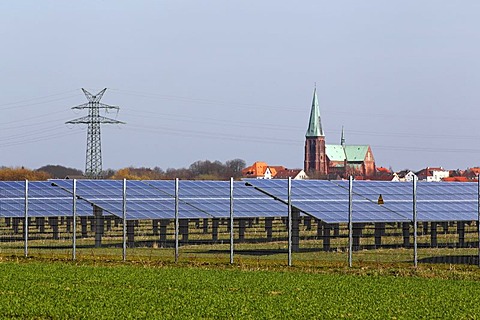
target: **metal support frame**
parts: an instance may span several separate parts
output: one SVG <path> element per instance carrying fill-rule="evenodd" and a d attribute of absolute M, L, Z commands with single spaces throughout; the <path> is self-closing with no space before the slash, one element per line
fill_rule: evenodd
<path fill-rule="evenodd" d="M 478 239 L 477 237 L 478 243 L 478 265 L 480 268 L 480 173 L 477 177 L 477 220 L 477 233 Z"/>
<path fill-rule="evenodd" d="M 348 243 L 349 247 L 348 252 L 348 263 L 349 267 L 352 267 L 353 253 L 353 178 L 351 175 L 349 178 L 349 203 L 348 224 L 348 228 L 349 232 L 348 237 Z"/>
<path fill-rule="evenodd" d="M 126 203 L 127 197 L 126 193 L 127 189 L 127 180 L 123 179 L 123 199 L 122 203 L 123 227 L 123 249 L 122 251 L 123 261 L 126 261 L 127 251 L 127 208 Z"/>
<path fill-rule="evenodd" d="M 230 178 L 230 263 L 233 264 L 234 262 L 234 202 L 233 204 L 234 198 L 234 187 L 233 178 L 234 177 Z"/>
<path fill-rule="evenodd" d="M 76 260 L 76 214 L 77 209 L 76 200 L 77 200 L 76 193 L 76 179 L 73 179 L 72 192 L 72 219 L 73 217 L 72 224 L 73 229 L 72 246 L 72 260 Z"/>
<path fill-rule="evenodd" d="M 24 256 L 27 257 L 28 255 L 28 227 L 29 229 L 28 222 L 28 201 L 29 182 L 26 178 L 25 183 L 25 194 L 24 219 Z"/>
<path fill-rule="evenodd" d="M 175 263 L 177 263 L 179 258 L 179 180 L 177 177 L 175 180 Z"/>
<path fill-rule="evenodd" d="M 417 244 L 418 246 L 417 239 L 417 178 L 414 174 L 413 179 L 413 188 L 412 192 L 413 196 L 413 208 L 412 206 L 413 214 L 413 223 L 414 243 L 414 267 L 416 268 L 418 265 L 418 255 Z"/>
<path fill-rule="evenodd" d="M 288 195 L 288 266 L 292 266 L 292 211 L 291 190 L 291 177 L 288 177 L 288 185 L 287 189 Z"/>

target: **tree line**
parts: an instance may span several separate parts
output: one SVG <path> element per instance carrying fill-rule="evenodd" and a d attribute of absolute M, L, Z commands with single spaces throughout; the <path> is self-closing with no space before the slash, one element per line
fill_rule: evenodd
<path fill-rule="evenodd" d="M 108 179 L 150 180 L 166 180 L 178 178 L 180 179 L 203 180 L 227 180 L 231 177 L 237 179 L 241 177 L 242 171 L 246 166 L 245 160 L 239 159 L 233 159 L 223 163 L 219 161 L 201 160 L 194 162 L 187 168 L 169 168 L 165 170 L 158 167 L 151 168 L 145 167 L 129 167 L 116 170 L 108 169 L 103 172 L 103 178 Z M 39 181 L 51 179 L 80 178 L 83 176 L 83 172 L 77 169 L 65 167 L 60 165 L 47 165 L 34 170 L 21 167 L 0 167 L 0 181 L 21 181 L 26 179 L 34 181 Z"/>

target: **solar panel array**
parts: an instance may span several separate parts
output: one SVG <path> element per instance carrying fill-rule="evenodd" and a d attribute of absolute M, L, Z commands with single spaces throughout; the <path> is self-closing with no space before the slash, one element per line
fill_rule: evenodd
<path fill-rule="evenodd" d="M 382 222 L 405 222 L 412 221 L 413 213 L 413 184 L 408 182 L 374 181 L 354 181 L 353 186 L 352 209 L 352 220 L 357 223 Z M 417 187 L 417 221 L 472 221 L 477 219 L 478 211 L 478 195 L 476 183 L 434 182 L 418 182 Z M 292 180 L 292 205 L 300 210 L 328 223 L 348 222 L 349 190 L 349 181 L 301 180 Z M 250 180 L 247 182 L 259 190 L 278 198 L 287 201 L 287 180 Z M 378 201 L 381 194 L 384 203 L 379 206 Z"/>
<path fill-rule="evenodd" d="M 187 218 L 191 219 L 202 218 L 227 218 L 230 214 L 230 181 L 179 181 L 179 219 Z M 127 185 L 126 213 L 129 220 L 144 219 L 173 219 L 175 215 L 175 182 L 171 180 L 162 180 L 142 181 L 128 180 Z M 245 186 L 243 182 L 234 182 L 234 207 L 235 217 L 240 218 L 287 216 L 287 210 L 286 206 L 273 200 L 270 197 L 259 193 L 253 189 Z M 77 180 L 77 195 L 100 207 L 110 213 L 121 217 L 123 213 L 123 181 L 115 180 Z M 74 183 L 70 180 L 52 180 L 60 189 L 72 190 Z"/>
<path fill-rule="evenodd" d="M 375 181 L 353 181 L 353 221 L 358 223 L 381 222 L 407 222 L 412 220 L 413 200 L 413 190 L 412 183 Z M 471 221 L 477 219 L 478 205 L 478 187 L 476 183 L 434 182 L 418 182 L 417 187 L 417 213 L 418 221 Z M 293 180 L 291 192 L 292 205 L 303 213 L 310 215 L 327 223 L 339 223 L 348 221 L 349 202 L 349 181 L 303 180 Z M 258 180 L 250 179 L 245 181 L 234 181 L 234 216 L 238 218 L 271 217 L 287 216 L 288 186 L 287 180 Z M 230 181 L 188 181 L 180 180 L 179 185 L 179 217 L 192 219 L 199 218 L 228 218 L 230 213 Z M 173 219 L 175 214 L 175 180 L 138 181 L 128 180 L 127 185 L 127 219 Z M 72 211 L 73 180 L 54 180 L 46 182 L 29 182 L 29 217 L 70 216 Z M 123 213 L 123 180 L 77 180 L 77 215 L 92 215 L 92 203 L 109 213 L 121 217 Z M 23 217 L 25 205 L 25 182 L 0 182 L 0 217 Z M 381 194 L 384 204 L 378 205 L 378 199 Z"/>

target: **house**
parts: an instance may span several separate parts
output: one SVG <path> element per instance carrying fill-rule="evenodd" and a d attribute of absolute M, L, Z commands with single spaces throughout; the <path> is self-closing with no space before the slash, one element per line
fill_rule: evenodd
<path fill-rule="evenodd" d="M 253 164 L 253 165 L 246 168 L 242 170 L 242 176 L 245 178 L 253 178 L 262 179 L 265 177 L 265 173 L 267 172 L 268 167 L 267 163 L 259 161 L 258 161 Z M 271 171 L 269 171 L 268 174 L 271 175 Z"/>
<path fill-rule="evenodd" d="M 480 169 L 479 167 L 475 167 L 473 168 L 469 168 L 466 170 L 465 171 L 462 176 L 464 176 L 468 178 L 469 179 L 473 179 L 471 180 L 478 178 L 478 177 L 480 173 Z"/>
<path fill-rule="evenodd" d="M 415 173 L 409 170 L 403 170 L 396 173 L 397 178 L 398 176 L 398 181 L 405 182 L 412 182 L 415 176 Z"/>
<path fill-rule="evenodd" d="M 304 170 L 308 175 L 312 174 L 321 178 L 325 178 L 333 176 L 346 177 L 351 175 L 366 178 L 374 177 L 376 173 L 375 160 L 370 146 L 366 145 L 346 145 L 344 131 L 342 127 L 341 141 L 339 145 L 333 144 L 326 144 L 325 137 L 322 126 L 317 96 L 315 87 L 310 115 L 309 124 L 305 137 L 305 151 Z"/>
<path fill-rule="evenodd" d="M 440 167 L 428 167 L 426 168 L 421 170 L 416 173 L 417 176 L 419 180 L 426 180 L 427 182 L 431 182 L 433 181 L 438 182 L 443 180 L 441 179 L 447 178 L 450 176 L 450 172 Z"/>
<path fill-rule="evenodd" d="M 290 178 L 293 180 L 299 180 L 308 179 L 308 177 L 303 169 L 286 169 L 285 167 L 285 170 L 277 171 L 277 173 L 274 177 L 274 179 L 286 179 Z"/>

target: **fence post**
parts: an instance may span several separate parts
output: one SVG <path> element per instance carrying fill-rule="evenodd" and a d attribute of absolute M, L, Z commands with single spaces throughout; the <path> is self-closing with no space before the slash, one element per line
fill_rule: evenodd
<path fill-rule="evenodd" d="M 29 229 L 28 222 L 28 191 L 29 183 L 27 178 L 25 181 L 25 195 L 24 220 L 24 256 L 27 257 L 28 255 L 28 227 Z"/>
<path fill-rule="evenodd" d="M 73 218 L 72 225 L 73 230 L 72 245 L 72 260 L 76 260 L 76 213 L 77 209 L 76 204 L 77 197 L 76 196 L 76 179 L 73 179 L 72 192 L 73 197 L 72 198 L 72 214 Z"/>
<path fill-rule="evenodd" d="M 127 181 L 124 177 L 123 181 L 122 208 L 123 228 L 123 246 L 122 255 L 123 261 L 126 261 L 127 249 L 127 214 L 126 197 Z"/>
<path fill-rule="evenodd" d="M 233 177 L 231 177 L 230 180 L 230 263 L 233 264 L 234 262 L 234 207 L 233 203 L 234 199 L 233 191 L 234 191 Z"/>
<path fill-rule="evenodd" d="M 415 174 L 413 177 L 413 209 L 413 223 L 414 243 L 414 267 L 416 268 L 418 264 L 418 259 L 417 244 L 418 246 L 417 239 L 417 177 Z"/>
<path fill-rule="evenodd" d="M 348 243 L 349 247 L 348 252 L 348 264 L 350 268 L 352 267 L 353 253 L 353 216 L 352 218 L 353 212 L 353 178 L 351 175 L 349 178 L 349 203 L 348 224 L 348 228 L 349 232 L 348 237 Z"/>
<path fill-rule="evenodd" d="M 288 266 L 292 266 L 292 213 L 291 192 L 291 177 L 288 177 L 288 184 L 287 188 L 288 196 Z"/>
<path fill-rule="evenodd" d="M 178 261 L 179 255 L 179 180 L 177 177 L 175 180 L 175 223 L 174 221 L 175 227 L 175 263 L 179 262 Z"/>

